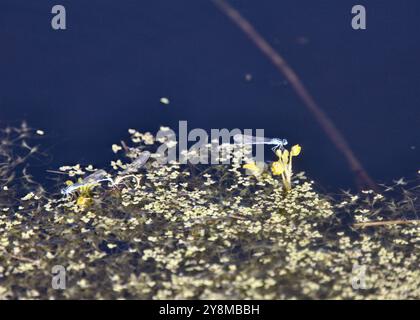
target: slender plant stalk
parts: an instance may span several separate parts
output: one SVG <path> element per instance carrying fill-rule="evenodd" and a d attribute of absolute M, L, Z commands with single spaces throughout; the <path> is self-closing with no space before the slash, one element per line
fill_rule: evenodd
<path fill-rule="evenodd" d="M 354 227 L 361 227 L 378 226 L 391 225 L 404 224 L 419 223 L 420 221 L 420 220 L 394 220 L 390 221 L 373 221 L 357 223 L 353 224 Z"/>
<path fill-rule="evenodd" d="M 325 113 L 317 104 L 296 73 L 278 53 L 274 49 L 239 12 L 224 0 L 212 0 L 215 5 L 239 27 L 287 79 L 294 89 L 305 105 L 314 116 L 329 138 L 340 152 L 344 155 L 347 160 L 349 166 L 356 178 L 356 183 L 359 189 L 369 188 L 376 191 L 378 188 L 376 184 L 367 173 L 360 162 L 352 151 L 349 145 L 342 134 Z"/>

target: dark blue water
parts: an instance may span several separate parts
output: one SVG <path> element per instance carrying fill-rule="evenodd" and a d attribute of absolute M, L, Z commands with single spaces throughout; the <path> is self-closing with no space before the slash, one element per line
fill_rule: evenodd
<path fill-rule="evenodd" d="M 54 1 L 0 0 L 0 119 L 2 123 L 18 122 L 25 118 L 32 126 L 44 129 L 50 137 L 46 146 L 53 157 L 47 168 L 55 168 L 65 163 L 92 163 L 99 166 L 107 165 L 112 158 L 111 144 L 127 137 L 127 129 L 131 127 L 144 131 L 156 131 L 161 124 L 177 128 L 179 120 L 187 120 L 190 128 L 264 128 L 267 136 L 287 137 L 290 142 L 302 144 L 303 152 L 296 162 L 298 169 L 303 170 L 324 186 L 345 187 L 352 185 L 352 177 L 342 156 L 336 150 L 283 77 L 238 29 L 208 1 L 187 0 L 121 1 L 100 0 Z M 420 2 L 413 0 L 393 1 L 279 0 L 261 1 L 240 0 L 231 2 L 266 38 L 297 72 L 317 101 L 349 140 L 351 146 L 373 178 L 384 182 L 402 176 L 413 177 L 419 168 L 420 80 L 420 18 Z M 67 31 L 53 31 L 50 25 L 51 7 L 55 4 L 65 5 L 67 12 Z M 350 25 L 353 4 L 365 4 L 367 11 L 367 31 L 354 31 Z M 170 105 L 163 105 L 158 101 L 163 96 L 171 98 Z M 247 73 L 252 75 L 252 81 L 244 80 Z"/>

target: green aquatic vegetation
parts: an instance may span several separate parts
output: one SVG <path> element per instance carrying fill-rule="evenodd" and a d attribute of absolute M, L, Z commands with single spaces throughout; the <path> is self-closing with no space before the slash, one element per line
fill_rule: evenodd
<path fill-rule="evenodd" d="M 230 165 L 160 164 L 154 153 L 159 143 L 152 134 L 130 130 L 132 148 L 123 143 L 112 148 L 120 158 L 111 162 L 112 176 L 119 176 L 145 149 L 152 153 L 149 161 L 117 186 L 99 185 L 82 187 L 67 197 L 49 193 L 32 183 L 29 189 L 26 180 L 10 178 L 11 170 L 4 176 L 0 200 L 0 297 L 4 299 L 88 298 L 103 299 L 125 298 L 130 299 L 293 299 L 297 298 L 322 299 L 393 299 L 420 298 L 420 274 L 418 264 L 420 225 L 416 223 L 419 193 L 418 180 L 384 186 L 381 194 L 368 190 L 359 194 L 344 192 L 334 197 L 318 192 L 315 183 L 299 172 L 290 177 L 291 188 L 286 192 L 282 176 L 266 169 L 249 176 L 239 160 L 241 155 L 227 154 L 232 161 Z M 94 167 L 77 165 L 59 168 L 73 183 L 95 171 Z M 66 290 L 52 288 L 52 268 L 60 264 L 66 269 Z M 395 224 L 366 227 L 357 224 L 371 221 L 391 221 L 396 219 L 415 221 L 408 224 Z M 13 143 L 1 151 L 13 162 Z M 18 195 L 23 188 L 25 194 Z"/>

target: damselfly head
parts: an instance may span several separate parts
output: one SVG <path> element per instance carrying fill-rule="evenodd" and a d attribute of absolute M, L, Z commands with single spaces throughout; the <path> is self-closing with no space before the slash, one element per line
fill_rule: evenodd
<path fill-rule="evenodd" d="M 286 146 L 288 143 L 287 139 L 281 139 L 275 138 L 277 139 L 273 139 L 273 144 L 274 142 L 277 146 L 282 147 Z"/>

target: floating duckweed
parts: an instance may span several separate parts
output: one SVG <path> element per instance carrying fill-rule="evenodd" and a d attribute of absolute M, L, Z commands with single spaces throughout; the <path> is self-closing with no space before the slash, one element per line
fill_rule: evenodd
<path fill-rule="evenodd" d="M 418 268 L 420 225 L 416 222 L 419 205 L 418 181 L 406 181 L 383 187 L 382 194 L 367 190 L 360 194 L 345 193 L 334 198 L 318 192 L 316 186 L 301 173 L 290 175 L 294 187 L 285 192 L 283 178 L 251 161 L 243 169 L 233 155 L 225 155 L 233 164 L 207 166 L 174 164 L 160 165 L 152 156 L 145 167 L 132 173 L 140 183 L 126 179 L 124 185 L 80 189 L 70 198 L 47 193 L 40 187 L 12 177 L 12 173 L 0 165 L 1 183 L 0 205 L 0 299 L 11 299 L 276 299 L 420 299 L 420 272 Z M 130 129 L 129 133 L 136 147 L 153 152 L 158 145 L 153 135 Z M 51 287 L 52 271 L 58 264 L 66 269 L 66 290 L 56 290 Z M 60 167 L 73 181 L 85 174 L 85 169 L 78 165 Z M 283 165 L 290 165 L 291 157 L 299 155 L 301 147 L 295 146 L 287 153 L 277 154 Z M 127 157 L 111 162 L 116 176 L 126 169 Z M 381 225 L 369 228 L 366 223 L 383 223 L 391 220 L 412 221 L 413 223 Z M 6 145 L 0 156 L 13 163 L 11 147 Z M 122 154 L 131 150 L 115 148 Z"/>

